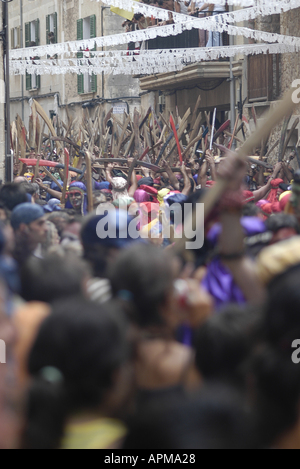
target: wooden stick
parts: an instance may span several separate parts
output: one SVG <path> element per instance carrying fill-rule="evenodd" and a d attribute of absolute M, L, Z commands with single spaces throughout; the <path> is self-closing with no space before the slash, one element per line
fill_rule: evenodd
<path fill-rule="evenodd" d="M 63 188 L 56 178 L 54 176 L 46 167 L 41 167 L 43 171 L 44 172 L 45 172 L 47 176 L 51 178 L 54 183 L 59 187 L 62 192 L 63 192 Z"/>
<path fill-rule="evenodd" d="M 292 99 L 292 94 L 294 90 L 292 88 L 284 97 L 282 101 L 277 105 L 276 109 L 272 108 L 265 117 L 264 121 L 243 145 L 243 146 L 238 149 L 236 153 L 239 158 L 243 159 L 250 155 L 253 148 L 255 148 L 259 145 L 261 141 L 267 137 L 275 126 L 281 122 L 283 118 L 293 112 L 296 106 Z M 203 199 L 204 207 L 204 219 L 206 220 L 212 209 L 219 200 L 224 192 L 228 188 L 229 181 L 224 179 L 219 179 L 215 185 L 206 193 Z M 175 246 L 175 252 L 182 253 L 186 248 L 186 244 L 187 240 L 184 233 L 182 239 L 178 240 Z M 187 221 L 187 226 L 196 227 L 196 211 L 194 208 Z M 203 225 L 199 228 L 203 231 Z"/>
<path fill-rule="evenodd" d="M 86 185 L 87 189 L 88 207 L 88 212 L 92 212 L 93 210 L 93 197 L 92 178 L 92 171 L 91 160 L 91 156 L 90 152 L 86 151 L 85 153 L 86 171 Z"/>
<path fill-rule="evenodd" d="M 242 140 L 235 135 L 231 134 L 230 132 L 224 131 L 224 134 L 228 136 L 242 144 L 245 143 Z"/>
<path fill-rule="evenodd" d="M 65 199 L 67 190 L 68 179 L 69 169 L 69 153 L 67 149 L 65 147 L 64 152 L 65 156 L 65 160 L 64 165 L 65 163 L 64 174 L 64 181 L 62 193 L 62 203 L 66 204 L 65 203 Z"/>
<path fill-rule="evenodd" d="M 130 122 L 130 117 L 129 115 L 126 119 L 122 129 L 122 132 L 119 140 L 119 144 L 117 148 L 116 155 L 114 156 L 118 157 L 125 134 L 128 127 L 128 125 Z"/>
<path fill-rule="evenodd" d="M 199 114 L 197 115 L 198 108 L 200 107 L 201 100 L 201 96 L 199 95 L 193 112 L 192 117 L 191 124 L 191 128 L 193 129 L 197 119 L 198 119 Z M 196 134 L 198 130 L 199 129 L 197 129 Z M 199 123 L 200 125 L 200 122 Z"/>
<path fill-rule="evenodd" d="M 281 162 L 283 158 L 283 153 L 284 143 L 286 138 L 286 134 L 289 122 L 291 118 L 292 114 L 289 114 L 291 115 L 285 117 L 284 122 L 282 128 L 280 142 L 278 157 L 278 162 Z"/>
<path fill-rule="evenodd" d="M 35 105 L 36 111 L 46 123 L 52 135 L 52 136 L 56 137 L 57 136 L 54 128 L 50 120 L 40 104 L 35 100 L 33 100 L 33 101 Z M 57 150 L 61 149 L 61 146 L 59 142 L 56 142 L 56 144 Z"/>
<path fill-rule="evenodd" d="M 270 149 L 265 156 L 265 158 L 268 158 L 270 155 L 275 149 L 279 144 L 280 143 L 280 139 L 278 139 L 273 145 Z"/>
<path fill-rule="evenodd" d="M 231 148 L 233 143 L 233 139 L 234 140 L 237 127 L 239 118 L 238 114 L 237 116 L 233 132 L 231 140 L 229 145 L 228 147 L 230 151 Z"/>
<path fill-rule="evenodd" d="M 299 123 L 299 118 L 296 118 L 288 134 L 282 151 L 283 159 L 284 159 L 285 154 L 286 150 L 291 138 L 294 131 L 298 125 Z"/>
<path fill-rule="evenodd" d="M 129 189 L 131 180 L 131 177 L 134 170 L 134 168 L 141 156 L 140 144 L 139 127 L 139 114 L 136 108 L 135 107 L 134 114 L 134 129 L 135 145 L 136 155 L 129 169 L 127 184 L 127 189 Z"/>

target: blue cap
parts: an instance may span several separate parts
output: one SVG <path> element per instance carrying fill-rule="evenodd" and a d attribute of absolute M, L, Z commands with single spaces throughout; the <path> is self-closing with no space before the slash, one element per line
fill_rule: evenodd
<path fill-rule="evenodd" d="M 42 207 L 38 205 L 29 203 L 23 203 L 16 206 L 12 212 L 11 219 L 11 225 L 14 230 L 17 230 L 22 223 L 27 225 L 36 220 L 44 216 L 44 211 Z"/>
<path fill-rule="evenodd" d="M 61 202 L 59 199 L 53 198 L 49 200 L 47 205 L 43 206 L 43 210 L 47 213 L 55 211 L 60 211 L 61 209 L 61 207 L 59 206 Z"/>

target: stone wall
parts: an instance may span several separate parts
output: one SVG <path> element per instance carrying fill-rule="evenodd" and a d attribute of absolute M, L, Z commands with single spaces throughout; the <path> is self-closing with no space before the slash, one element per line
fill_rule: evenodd
<path fill-rule="evenodd" d="M 5 89 L 3 69 L 3 44 L 1 41 L 0 52 L 0 109 L 0 179 L 4 181 L 5 177 L 5 152 L 6 154 L 5 147 L 5 117 L 4 113 L 5 95 Z M 2 19 L 2 13 L 4 5 L 1 1 L 0 13 Z"/>

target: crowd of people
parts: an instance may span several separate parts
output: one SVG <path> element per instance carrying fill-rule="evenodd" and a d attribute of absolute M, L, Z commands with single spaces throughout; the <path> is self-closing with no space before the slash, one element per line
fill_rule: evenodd
<path fill-rule="evenodd" d="M 271 170 L 242 161 L 235 154 L 226 156 L 217 164 L 212 152 L 206 151 L 204 162 L 191 158 L 182 165 L 180 173 L 174 173 L 168 161 L 163 161 L 163 172 L 156 174 L 147 169 L 133 170 L 130 180 L 128 170 L 109 164 L 93 178 L 93 211 L 89 211 L 86 173 L 80 182 L 77 174 L 70 171 L 66 199 L 62 200 L 63 175 L 50 168 L 58 184 L 40 169 L 37 179 L 32 169 L 15 167 L 15 180 L 0 187 L 0 339 L 5 343 L 6 357 L 0 365 L 0 447 L 6 448 L 51 449 L 59 448 L 112 449 L 300 448 L 299 415 L 300 367 L 297 363 L 297 345 L 300 341 L 300 317 L 298 309 L 300 258 L 300 173 L 284 162 L 277 163 Z M 218 180 L 227 180 L 227 190 L 205 219 L 203 247 L 178 249 L 185 221 L 198 204 L 206 201 Z M 172 229 L 166 237 L 163 227 L 166 217 Z M 134 219 L 136 228 L 134 234 L 130 227 Z"/>
<path fill-rule="evenodd" d="M 225 13 L 228 9 L 225 5 L 217 4 L 211 4 L 203 1 L 181 0 L 158 0 L 154 1 L 148 0 L 142 0 L 145 4 L 169 11 L 169 20 L 165 21 L 151 17 L 146 17 L 141 14 L 135 14 L 131 20 L 127 20 L 122 24 L 126 32 L 145 29 L 174 23 L 172 12 L 181 14 L 197 18 L 204 18 L 210 16 L 216 16 Z M 219 47 L 228 44 L 223 44 L 223 35 L 215 30 L 210 32 L 203 30 L 199 30 L 195 35 L 200 37 L 197 46 L 202 47 Z M 139 42 L 137 43 L 129 43 L 128 50 L 138 51 L 144 46 Z M 190 47 L 195 47 L 196 45 L 195 38 L 193 37 Z M 166 48 L 170 47 L 169 43 Z"/>

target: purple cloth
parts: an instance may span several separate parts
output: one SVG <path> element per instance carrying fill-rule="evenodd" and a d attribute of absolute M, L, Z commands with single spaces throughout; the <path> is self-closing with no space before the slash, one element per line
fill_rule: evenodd
<path fill-rule="evenodd" d="M 213 296 L 215 302 L 215 306 L 216 310 L 217 310 L 229 303 L 245 304 L 246 302 L 245 298 L 241 290 L 235 283 L 231 273 L 221 262 L 219 258 L 215 258 L 208 267 L 207 273 L 205 277 L 202 282 L 202 286 Z"/>
<path fill-rule="evenodd" d="M 87 215 L 88 211 L 87 195 L 87 191 L 86 187 L 83 183 L 76 181 L 77 182 L 72 182 L 69 187 L 69 191 L 71 191 L 73 189 L 78 188 L 84 191 L 84 196 L 82 208 L 82 215 Z M 65 203 L 65 208 L 72 209 L 73 207 L 68 198 L 66 204 Z"/>
<path fill-rule="evenodd" d="M 267 231 L 265 224 L 260 218 L 256 217 L 242 217 L 241 220 L 241 224 L 245 232 L 245 236 L 250 237 Z M 207 236 L 207 239 L 212 245 L 216 245 L 220 234 L 222 230 L 221 224 L 217 223 L 211 228 Z"/>
<path fill-rule="evenodd" d="M 96 181 L 94 181 L 94 189 L 97 190 L 110 189 L 110 183 L 108 181 L 100 182 L 100 183 Z"/>

